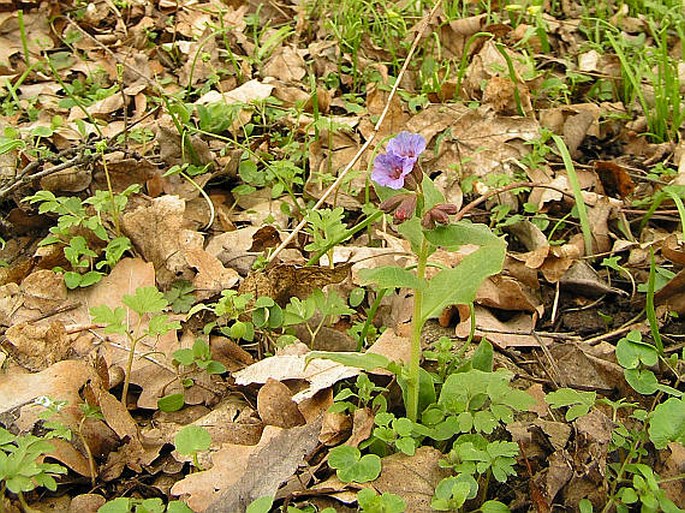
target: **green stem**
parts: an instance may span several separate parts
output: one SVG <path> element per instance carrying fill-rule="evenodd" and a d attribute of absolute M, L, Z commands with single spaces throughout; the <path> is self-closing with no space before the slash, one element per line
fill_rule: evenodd
<path fill-rule="evenodd" d="M 407 417 L 414 422 L 418 419 L 418 410 L 420 382 L 421 339 L 422 329 L 425 321 L 422 314 L 423 289 L 423 285 L 425 281 L 425 272 L 428 255 L 428 241 L 423 236 L 421 246 L 417 255 L 417 277 L 421 288 L 414 290 L 414 306 L 412 319 L 411 342 L 411 353 L 408 371 L 407 384 Z"/>
<path fill-rule="evenodd" d="M 127 398 L 135 353 L 135 348 L 139 340 L 143 339 L 143 336 L 135 337 L 139 333 L 142 325 L 142 314 L 139 318 L 136 328 L 131 336 L 129 334 L 129 339 L 130 345 L 125 374 L 121 399 L 121 403 L 127 408 Z"/>

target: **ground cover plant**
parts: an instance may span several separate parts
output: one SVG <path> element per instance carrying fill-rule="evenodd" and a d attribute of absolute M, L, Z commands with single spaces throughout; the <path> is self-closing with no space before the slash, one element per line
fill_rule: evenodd
<path fill-rule="evenodd" d="M 119 0 L 102 2 L 8 2 L 0 12 L 0 511 L 260 513 L 544 512 L 677 512 L 685 510 L 684 296 L 685 150 L 682 140 L 685 85 L 685 12 L 681 2 L 636 0 L 495 2 L 349 0 L 148 2 Z"/>

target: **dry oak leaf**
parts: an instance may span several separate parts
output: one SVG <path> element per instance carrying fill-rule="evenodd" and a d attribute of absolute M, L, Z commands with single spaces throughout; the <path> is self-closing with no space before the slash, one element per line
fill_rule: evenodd
<path fill-rule="evenodd" d="M 65 318 L 76 324 L 87 325 L 91 324 L 90 308 L 99 305 L 106 305 L 113 309 L 123 305 L 122 296 L 135 294 L 137 287 L 155 286 L 155 275 L 153 265 L 138 258 L 125 258 L 116 264 L 109 275 L 91 288 L 69 291 L 69 298 L 83 305 L 78 309 L 66 313 Z M 139 407 L 157 409 L 157 399 L 163 395 L 162 391 L 166 383 L 173 382 L 176 374 L 170 360 L 172 352 L 179 348 L 177 334 L 174 330 L 156 339 L 143 338 L 138 344 L 135 352 L 139 355 L 147 353 L 147 357 L 134 358 L 130 382 L 140 385 L 143 389 L 137 403 Z M 111 372 L 117 367 L 125 367 L 129 354 L 126 335 L 108 334 L 104 339 L 107 343 L 99 345 L 98 352 L 104 357 Z M 136 314 L 129 311 L 131 325 L 135 326 L 137 319 Z M 139 329 L 143 330 L 148 326 L 145 320 Z"/>
<path fill-rule="evenodd" d="M 209 470 L 195 473 L 176 483 L 171 490 L 172 494 L 183 497 L 184 501 L 197 513 L 233 513 L 246 510 L 247 506 L 254 500 L 265 495 L 274 495 L 281 484 L 293 475 L 306 456 L 319 444 L 318 437 L 322 424 L 321 418 L 306 425 L 284 430 L 273 426 L 266 427 L 257 446 L 244 446 L 225 443 L 220 450 L 213 454 L 214 466 Z"/>
<path fill-rule="evenodd" d="M 37 325 L 29 323 L 19 323 L 8 328 L 5 335 L 10 345 L 10 352 L 15 360 L 23 367 L 31 371 L 42 371 L 55 363 L 66 359 L 71 350 L 69 337 L 66 332 L 64 325 L 60 322 L 53 322 L 48 325 Z"/>
<path fill-rule="evenodd" d="M 255 298 L 266 296 L 270 297 L 280 305 L 284 306 L 292 296 L 305 299 L 317 289 L 321 289 L 327 285 L 339 283 L 346 279 L 352 267 L 351 263 L 336 266 L 332 269 L 327 267 L 315 266 L 301 267 L 285 263 L 276 265 L 264 271 L 255 272 L 247 276 L 240 285 L 238 290 L 240 294 L 252 293 Z"/>
<path fill-rule="evenodd" d="M 436 486 L 444 478 L 450 476 L 450 471 L 439 467 L 438 462 L 445 456 L 439 451 L 433 447 L 424 446 L 417 449 L 414 456 L 408 456 L 400 453 L 391 455 L 382 459 L 383 471 L 377 480 L 373 482 L 373 486 L 381 493 L 391 493 L 401 496 L 407 503 L 406 513 L 423 513 L 431 511 L 430 504 Z"/>
<path fill-rule="evenodd" d="M 184 221 L 185 201 L 176 196 L 165 196 L 152 200 L 149 205 L 127 213 L 122 218 L 122 230 L 131 240 L 147 261 L 154 264 L 157 281 L 163 289 L 179 278 L 192 279 L 192 273 L 186 259 L 184 251 L 193 248 L 202 249 L 203 237 L 200 233 L 185 229 L 183 225 Z"/>
<path fill-rule="evenodd" d="M 40 372 L 31 374 L 21 374 L 16 372 L 0 374 L 0 415 L 4 416 L 8 414 L 15 418 L 17 427 L 23 431 L 30 431 L 37 420 L 39 414 L 45 411 L 44 407 L 34 404 L 35 399 L 41 396 L 48 396 L 54 400 L 66 401 L 70 404 L 79 404 L 81 400 L 79 393 L 80 388 L 89 380 L 98 379 L 93 367 L 85 362 L 73 360 L 65 360 L 56 363 L 50 367 Z"/>

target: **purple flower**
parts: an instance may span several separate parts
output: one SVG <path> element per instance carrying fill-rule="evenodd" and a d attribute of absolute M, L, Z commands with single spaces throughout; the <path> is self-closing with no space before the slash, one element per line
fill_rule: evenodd
<path fill-rule="evenodd" d="M 404 130 L 388 142 L 387 149 L 387 153 L 378 155 L 374 162 L 374 168 L 371 176 L 372 180 L 380 185 L 395 189 L 401 189 L 405 184 L 405 177 L 411 173 L 417 161 L 419 156 L 426 149 L 426 141 L 421 135 L 413 133 Z"/>
<path fill-rule="evenodd" d="M 377 156 L 374 162 L 374 167 L 371 176 L 372 180 L 380 185 L 395 189 L 401 189 L 404 185 L 405 178 L 413 169 L 416 159 L 412 159 L 389 153 L 387 154 L 381 154 Z"/>
<path fill-rule="evenodd" d="M 413 133 L 406 131 L 402 131 L 395 137 L 388 142 L 387 149 L 388 153 L 412 159 L 417 160 L 419 156 L 426 148 L 426 140 L 419 134 Z"/>

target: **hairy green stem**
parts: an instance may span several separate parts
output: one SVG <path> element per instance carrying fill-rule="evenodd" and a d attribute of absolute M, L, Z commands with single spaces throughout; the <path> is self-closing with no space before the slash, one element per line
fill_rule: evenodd
<path fill-rule="evenodd" d="M 428 255 L 428 241 L 423 236 L 421 246 L 417 255 L 417 276 L 420 287 L 414 291 L 414 304 L 412 320 L 411 341 L 411 354 L 409 364 L 407 382 L 407 399 L 406 403 L 407 417 L 413 422 L 417 421 L 418 415 L 418 410 L 420 382 L 421 339 L 422 329 L 425 322 L 422 313 L 423 291 L 423 285 L 425 281 L 425 272 Z"/>

